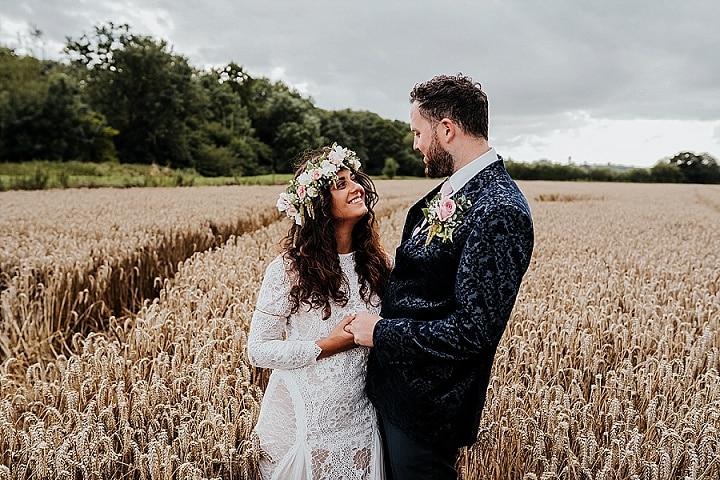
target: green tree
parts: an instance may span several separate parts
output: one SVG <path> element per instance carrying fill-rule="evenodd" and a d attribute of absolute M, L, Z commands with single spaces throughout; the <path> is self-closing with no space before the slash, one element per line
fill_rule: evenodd
<path fill-rule="evenodd" d="M 191 137 L 191 142 L 196 169 L 200 174 L 208 176 L 231 175 L 255 175 L 270 172 L 271 148 L 256 139 L 247 106 L 243 100 L 245 91 L 241 84 L 249 81 L 250 77 L 238 66 L 232 63 L 227 66 L 196 74 L 201 89 L 202 103 L 205 107 L 203 114 L 198 116 Z"/>
<path fill-rule="evenodd" d="M 699 155 L 689 151 L 685 151 L 677 154 L 668 161 L 671 164 L 677 165 L 682 173 L 687 183 L 713 184 L 720 183 L 720 167 L 715 158 L 708 154 L 704 153 Z"/>
<path fill-rule="evenodd" d="M 408 123 L 398 121 L 394 121 L 397 130 L 402 136 L 402 149 L 396 153 L 394 158 L 398 161 L 399 165 L 398 174 L 403 175 L 425 177 L 425 166 L 423 160 L 423 155 L 413 149 L 414 139 L 414 135 Z"/>
<path fill-rule="evenodd" d="M 29 56 L 19 56 L 12 50 L 0 46 L 0 161 L 23 161 L 36 159 L 101 161 L 115 159 L 112 138 L 117 132 L 108 126 L 105 118 L 82 101 L 78 82 L 66 73 L 66 67 L 56 62 L 39 60 Z"/>
<path fill-rule="evenodd" d="M 322 143 L 320 116 L 310 99 L 304 98 L 299 94 L 280 82 L 271 82 L 263 77 L 249 82 L 248 110 L 259 141 L 263 144 L 270 146 L 272 150 L 270 162 L 272 172 L 287 173 L 294 171 L 298 157 L 303 151 L 319 147 Z"/>
<path fill-rule="evenodd" d="M 356 151 L 362 160 L 364 170 L 373 175 L 381 174 L 385 165 L 385 159 L 392 156 L 398 164 L 397 174 L 404 175 L 424 175 L 424 165 L 421 157 L 412 150 L 412 136 L 407 123 L 383 119 L 373 112 L 344 109 L 337 111 L 323 111 L 320 116 L 321 120 L 321 129 L 325 144 L 335 141 Z"/>
<path fill-rule="evenodd" d="M 652 181 L 651 173 L 649 169 L 645 168 L 631 168 L 624 173 L 619 179 L 621 180 L 638 183 L 647 183 Z"/>
<path fill-rule="evenodd" d="M 670 163 L 669 161 L 660 161 L 650 169 L 650 177 L 652 182 L 657 183 L 680 183 L 684 182 L 684 176 L 678 165 L 674 163 Z"/>
<path fill-rule="evenodd" d="M 396 124 L 389 120 L 381 118 L 379 115 L 371 112 L 362 112 L 359 114 L 365 117 L 363 122 L 365 129 L 364 137 L 366 142 L 365 147 L 368 157 L 368 162 L 367 171 L 373 174 L 381 174 L 384 168 L 387 157 L 394 157 L 404 148 L 403 141 L 403 137 L 408 130 L 400 130 Z"/>
<path fill-rule="evenodd" d="M 46 62 L 19 60 L 12 51 L 0 52 L 17 64 L 0 71 L 18 86 L 0 89 L 0 159 L 6 160 L 10 151 L 27 158 L 106 160 L 116 158 L 129 163 L 157 163 L 179 168 L 194 167 L 204 175 L 238 175 L 293 171 L 297 157 L 305 150 L 335 141 L 358 152 L 368 173 L 381 174 L 387 158 L 392 158 L 398 163 L 397 174 L 422 175 L 424 171 L 421 155 L 413 151 L 408 123 L 383 119 L 374 113 L 349 111 L 329 112 L 316 108 L 311 98 L 306 98 L 283 83 L 251 77 L 235 62 L 206 72 L 191 68 L 185 57 L 174 54 L 166 42 L 131 33 L 129 26 L 109 22 L 76 39 L 68 38 L 65 50 L 70 66 Z"/>
<path fill-rule="evenodd" d="M 382 173 L 390 179 L 393 179 L 397 173 L 399 165 L 397 161 L 396 161 L 391 157 L 386 158 L 384 167 Z"/>
<path fill-rule="evenodd" d="M 84 35 L 76 40 L 68 39 L 66 49 L 81 78 L 87 85 L 86 91 L 91 106 L 105 115 L 111 125 L 119 131 L 115 143 L 121 161 L 129 163 L 157 163 L 180 167 L 192 166 L 193 162 L 189 142 L 189 123 L 200 107 L 198 85 L 193 80 L 194 71 L 189 65 L 186 58 L 172 53 L 165 41 L 156 41 L 149 37 L 131 34 L 128 25 L 116 25 L 109 23 L 95 28 L 94 36 Z"/>
<path fill-rule="evenodd" d="M 587 179 L 594 181 L 612 182 L 619 180 L 619 174 L 614 170 L 608 167 L 593 167 L 588 169 L 587 170 Z"/>

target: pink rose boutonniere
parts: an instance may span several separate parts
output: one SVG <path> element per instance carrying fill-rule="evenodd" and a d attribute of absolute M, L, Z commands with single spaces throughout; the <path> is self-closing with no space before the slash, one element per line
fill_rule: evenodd
<path fill-rule="evenodd" d="M 443 242 L 452 241 L 452 236 L 455 229 L 460 223 L 465 213 L 471 207 L 471 202 L 461 195 L 454 198 L 447 197 L 439 193 L 429 201 L 427 207 L 422 209 L 428 224 L 428 233 L 426 245 L 430 243 L 435 236 L 439 237 Z"/>

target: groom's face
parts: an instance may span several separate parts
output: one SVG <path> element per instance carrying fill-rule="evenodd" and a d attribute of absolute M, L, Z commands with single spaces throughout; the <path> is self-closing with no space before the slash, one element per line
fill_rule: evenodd
<path fill-rule="evenodd" d="M 413 146 L 415 150 L 419 151 L 424 155 L 425 171 L 426 176 L 433 178 L 439 178 L 451 175 L 454 170 L 454 164 L 452 156 L 443 148 L 439 139 L 437 132 L 441 124 L 433 124 L 421 115 L 417 104 L 413 104 L 410 114 L 411 124 L 411 129 L 414 134 L 414 141 Z"/>

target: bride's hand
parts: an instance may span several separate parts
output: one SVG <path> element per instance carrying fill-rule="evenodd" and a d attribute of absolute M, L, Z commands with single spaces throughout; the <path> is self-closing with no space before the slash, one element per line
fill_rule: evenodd
<path fill-rule="evenodd" d="M 355 316 L 351 315 L 344 318 L 337 324 L 325 338 L 316 341 L 316 344 L 321 347 L 322 351 L 317 358 L 319 359 L 327 357 L 331 355 L 349 350 L 357 346 L 354 341 L 354 336 L 345 329 L 348 324 L 354 320 Z"/>

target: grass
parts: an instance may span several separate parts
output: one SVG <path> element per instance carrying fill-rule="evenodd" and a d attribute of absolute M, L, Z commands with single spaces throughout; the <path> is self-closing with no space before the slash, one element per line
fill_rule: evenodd
<path fill-rule="evenodd" d="M 38 190 L 60 188 L 137 187 L 211 186 L 238 185 L 267 185 L 282 184 L 288 181 L 290 174 L 271 174 L 252 176 L 205 177 L 199 174 L 193 169 L 173 169 L 156 165 L 123 164 L 114 162 L 96 163 L 73 161 L 67 162 L 33 161 L 18 163 L 0 163 L 0 191 L 11 190 Z"/>

